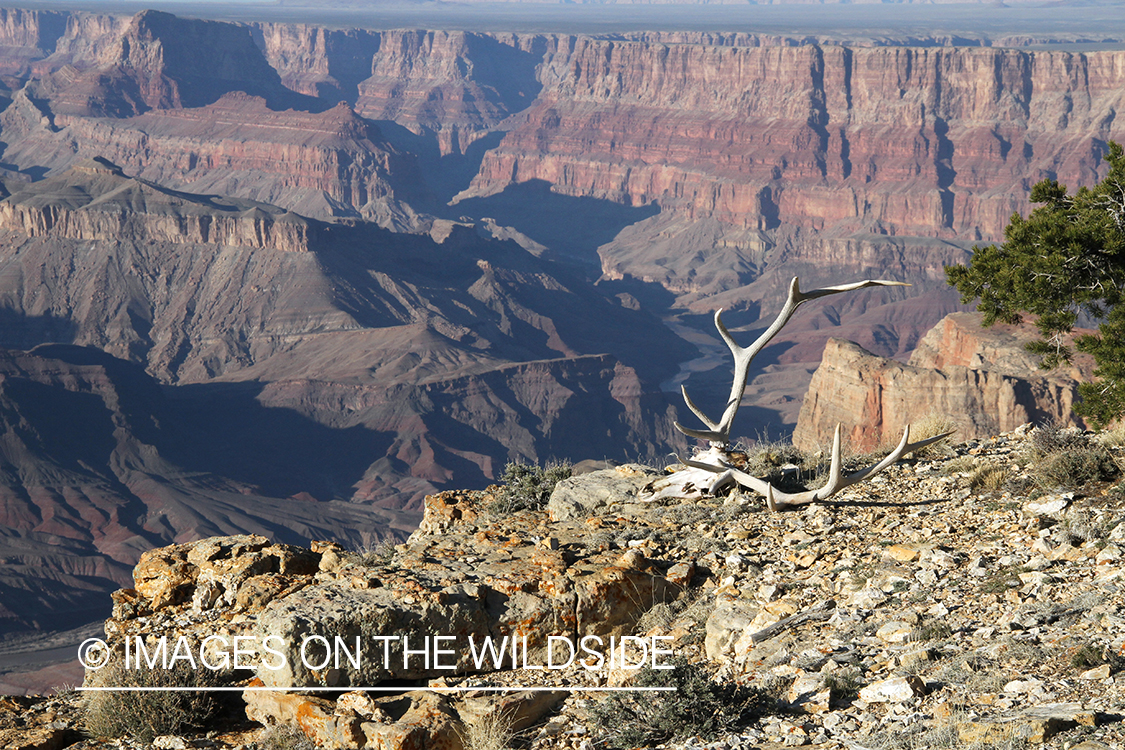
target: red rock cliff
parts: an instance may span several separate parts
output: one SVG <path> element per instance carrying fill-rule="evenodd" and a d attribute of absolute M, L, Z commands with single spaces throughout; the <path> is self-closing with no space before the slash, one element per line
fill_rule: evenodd
<path fill-rule="evenodd" d="M 544 88 L 522 124 L 509 132 L 498 148 L 487 153 L 471 193 L 491 193 L 513 183 L 542 178 L 565 194 L 601 197 L 638 206 L 653 201 L 694 218 L 714 217 L 741 227 L 771 227 L 781 222 L 821 231 L 907 234 L 931 237 L 996 238 L 1013 210 L 1024 208 L 1029 185 L 1051 175 L 1072 186 L 1095 181 L 1103 140 L 1125 136 L 1114 115 L 1125 103 L 1125 52 L 1049 52 L 978 48 L 739 47 L 601 40 L 581 37 L 561 40 L 538 74 Z"/>
<path fill-rule="evenodd" d="M 982 330 L 978 313 L 957 313 L 946 317 L 923 339 L 908 365 L 874 355 L 851 342 L 830 338 L 803 403 L 793 438 L 794 444 L 809 450 L 827 444 L 837 423 L 843 425 L 847 439 L 857 450 L 869 450 L 896 439 L 907 425 L 933 413 L 951 418 L 957 424 L 959 440 L 998 434 L 1028 422 L 1084 424 L 1072 414 L 1078 382 L 1091 378 L 1092 363 L 1087 356 L 1077 357 L 1075 367 L 1047 372 L 1038 368 L 1038 359 L 1025 351 L 1025 344 L 1037 337 L 1029 326 L 1000 326 Z"/>

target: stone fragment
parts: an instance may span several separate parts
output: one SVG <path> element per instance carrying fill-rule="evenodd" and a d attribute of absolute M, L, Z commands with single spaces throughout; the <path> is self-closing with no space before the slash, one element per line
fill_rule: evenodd
<path fill-rule="evenodd" d="M 1031 693 L 1042 687 L 1044 681 L 1036 679 L 1030 679 L 1028 680 L 1016 680 L 1010 681 L 1004 685 L 1002 692 L 1010 694 L 1020 694 Z"/>
<path fill-rule="evenodd" d="M 567 691 L 545 691 L 541 690 L 504 693 L 466 693 L 456 704 L 456 711 L 462 722 L 469 724 L 473 724 L 489 716 L 499 716 L 509 723 L 512 731 L 520 731 L 538 723 L 567 697 Z"/>
<path fill-rule="evenodd" d="M 399 717 L 393 723 L 365 722 L 362 727 L 366 740 L 364 747 L 374 750 L 464 750 L 463 729 L 445 697 L 434 693 L 415 691 L 380 702 L 387 715 Z"/>
<path fill-rule="evenodd" d="M 903 643 L 908 639 L 913 629 L 912 625 L 906 622 L 898 620 L 893 620 L 882 625 L 876 632 L 877 637 L 887 643 Z"/>
<path fill-rule="evenodd" d="M 1112 543 L 1106 545 L 1103 549 L 1098 552 L 1095 558 L 1095 563 L 1104 563 L 1120 560 L 1122 556 L 1121 548 L 1117 545 Z"/>
<path fill-rule="evenodd" d="M 1071 500 L 1066 497 L 1046 498 L 1040 501 L 1034 501 L 1027 503 L 1024 507 L 1026 511 L 1033 515 L 1044 516 L 1050 516 L 1061 512 L 1067 508 L 1070 504 Z"/>
<path fill-rule="evenodd" d="M 669 568 L 665 573 L 665 577 L 668 582 L 676 586 L 687 587 L 690 583 L 696 572 L 696 564 L 692 561 L 678 563 Z"/>
<path fill-rule="evenodd" d="M 819 674 L 799 674 L 787 691 L 786 699 L 792 709 L 812 714 L 828 712 L 831 695 L 831 691 L 824 684 L 824 676 Z"/>
<path fill-rule="evenodd" d="M 336 714 L 332 701 L 306 695 L 273 691 L 249 690 L 243 693 L 247 717 L 264 725 L 284 724 L 297 727 L 320 747 L 338 748 L 342 750 L 357 750 L 364 747 L 366 737 L 361 725 L 363 718 L 355 715 L 342 716 Z M 260 680 L 253 680 L 249 686 L 254 687 L 263 685 Z"/>
<path fill-rule="evenodd" d="M 735 643 L 755 618 L 759 609 L 750 603 L 742 600 L 720 600 L 709 616 L 706 623 L 705 648 L 708 658 L 715 661 L 732 652 Z"/>
<path fill-rule="evenodd" d="M 873 609 L 887 600 L 888 596 L 877 588 L 872 587 L 868 587 L 853 593 L 848 599 L 847 603 L 849 606 L 864 609 Z"/>
<path fill-rule="evenodd" d="M 985 720 L 962 722 L 957 728 L 959 737 L 964 744 L 997 744 L 1016 738 L 1035 744 L 1040 744 L 1060 733 L 1080 725 L 1096 726 L 1096 715 L 1077 704 L 1045 704 L 1024 710 L 1017 715 L 994 721 Z"/>
<path fill-rule="evenodd" d="M 1081 673 L 1080 678 L 1087 680 L 1107 680 L 1111 675 L 1111 668 L 1109 664 L 1103 664 L 1103 665 L 1087 670 Z"/>
<path fill-rule="evenodd" d="M 1054 578 L 1050 575 L 1041 571 L 1027 571 L 1017 575 L 1022 583 L 1029 586 L 1040 586 L 1049 584 L 1053 582 Z"/>
<path fill-rule="evenodd" d="M 172 735 L 163 735 L 154 738 L 152 741 L 152 747 L 156 750 L 185 750 L 191 746 L 188 743 L 183 737 Z"/>
<path fill-rule="evenodd" d="M 908 701 L 925 694 L 926 690 L 925 684 L 919 677 L 911 675 L 907 677 L 893 677 L 870 684 L 860 691 L 859 699 L 867 703 L 896 703 Z"/>
<path fill-rule="evenodd" d="M 650 468 L 632 464 L 610 468 L 564 479 L 556 485 L 548 502 L 547 509 L 552 521 L 586 518 L 595 514 L 610 503 L 630 502 L 635 501 L 640 490 L 661 475 Z"/>
<path fill-rule="evenodd" d="M 912 545 L 900 544 L 896 544 L 888 547 L 884 550 L 885 554 L 897 561 L 902 562 L 911 562 L 919 560 L 921 556 L 921 550 Z"/>

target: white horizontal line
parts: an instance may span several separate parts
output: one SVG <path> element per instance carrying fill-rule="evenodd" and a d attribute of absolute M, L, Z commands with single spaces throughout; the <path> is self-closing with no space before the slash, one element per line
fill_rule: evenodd
<path fill-rule="evenodd" d="M 275 692 L 350 692 L 354 691 L 377 692 L 394 692 L 398 693 L 422 691 L 439 693 L 448 692 L 502 692 L 506 691 L 521 692 L 635 692 L 676 691 L 676 687 L 571 687 L 567 686 L 553 687 L 534 686 L 490 687 L 363 687 L 342 686 L 338 687 L 267 687 L 263 686 L 243 687 L 196 687 L 182 686 L 152 687 L 133 686 L 111 687 L 78 687 L 76 691 L 107 692 L 243 692 L 252 691 Z"/>

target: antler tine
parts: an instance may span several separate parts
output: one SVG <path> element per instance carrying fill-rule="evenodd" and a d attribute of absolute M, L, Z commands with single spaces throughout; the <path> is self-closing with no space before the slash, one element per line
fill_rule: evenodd
<path fill-rule="evenodd" d="M 848 284 L 821 288 L 806 292 L 800 290 L 799 277 L 794 277 L 790 283 L 786 302 L 771 325 L 748 347 L 743 348 L 736 343 L 721 319 L 722 308 L 716 310 L 714 317 L 716 328 L 735 358 L 735 369 L 731 393 L 721 418 L 716 422 L 708 419 L 683 391 L 688 406 L 710 429 L 706 431 L 689 430 L 676 423 L 676 428 L 687 436 L 707 440 L 714 446 L 729 445 L 731 428 L 747 385 L 750 362 L 788 322 L 798 307 L 807 300 L 873 286 L 910 286 L 903 282 L 870 279 Z"/>
<path fill-rule="evenodd" d="M 839 459 L 838 450 L 839 429 L 837 425 L 837 436 L 834 442 L 833 466 L 828 484 L 816 490 L 788 495 L 782 492 L 781 505 L 799 505 L 826 499 L 847 487 L 858 483 L 880 472 L 899 460 L 905 455 L 942 440 L 954 433 L 948 432 L 913 443 L 909 443 L 909 424 L 904 430 L 903 436 L 894 450 L 877 463 L 854 472 L 841 478 L 837 463 Z"/>
<path fill-rule="evenodd" d="M 687 393 L 685 386 L 681 385 L 681 391 L 686 404 L 693 413 L 712 430 L 717 429 L 718 425 L 703 413 L 701 409 L 697 406 Z M 682 433 L 684 428 L 678 427 Z"/>
<path fill-rule="evenodd" d="M 678 457 L 683 465 L 716 473 L 727 473 L 742 485 L 765 496 L 768 509 L 775 510 L 789 506 L 802 505 L 828 498 L 847 487 L 860 482 L 878 473 L 897 461 L 903 456 L 944 439 L 954 433 L 948 432 L 913 443 L 909 442 L 909 425 L 905 429 L 902 438 L 894 450 L 880 461 L 846 476 L 842 476 L 841 439 L 841 427 L 837 425 L 834 436 L 829 480 L 827 484 L 819 489 L 790 494 L 776 489 L 770 483 L 729 466 L 717 466 Z"/>

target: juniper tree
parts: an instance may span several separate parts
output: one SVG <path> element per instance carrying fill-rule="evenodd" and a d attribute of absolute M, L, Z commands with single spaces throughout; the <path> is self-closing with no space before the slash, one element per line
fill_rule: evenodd
<path fill-rule="evenodd" d="M 1023 312 L 1033 314 L 1042 339 L 1027 348 L 1043 356 L 1043 367 L 1051 368 L 1069 360 L 1073 352 L 1063 344 L 1062 335 L 1071 331 L 1082 313 L 1100 322 L 1097 333 L 1075 337 L 1075 349 L 1094 355 L 1096 381 L 1080 385 L 1081 401 L 1074 410 L 1100 426 L 1125 415 L 1125 148 L 1112 142 L 1105 158 L 1111 167 L 1105 178 L 1092 188 L 1081 188 L 1071 196 L 1063 185 L 1050 178 L 1033 186 L 1030 200 L 1038 205 L 1025 220 L 1016 213 L 1005 230 L 1005 241 L 1000 246 L 976 247 L 968 265 L 946 267 L 948 281 L 960 291 L 964 303 L 979 299 L 978 310 L 984 314 L 984 324 L 1019 323 Z"/>

